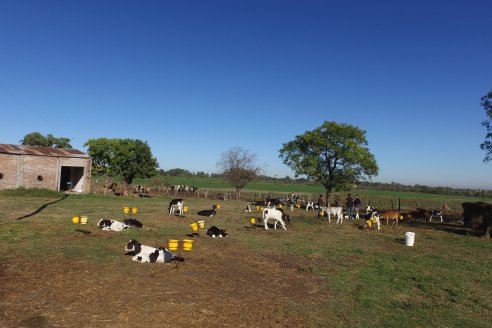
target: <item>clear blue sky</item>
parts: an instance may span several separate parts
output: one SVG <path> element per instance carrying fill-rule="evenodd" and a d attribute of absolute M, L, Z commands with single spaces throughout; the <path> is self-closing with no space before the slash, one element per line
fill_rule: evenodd
<path fill-rule="evenodd" d="M 180 168 L 213 173 L 221 153 L 237 145 L 257 154 L 258 163 L 268 176 L 294 176 L 278 156 L 283 143 L 319 126 L 326 120 L 352 124 L 366 131 L 369 145 L 380 167 L 380 173 L 373 181 L 492 189 L 492 163 L 483 163 L 484 153 L 478 146 L 484 141 L 486 130 L 480 123 L 487 118 L 479 100 L 492 88 L 492 1 L 362 1 L 174 0 L 138 0 L 30 1 L 0 1 L 0 112 L 1 116 L 0 143 L 17 144 L 27 133 L 36 132 L 70 138 L 74 148 L 85 150 L 84 143 L 91 138 L 129 138 L 147 140 L 162 169 Z"/>

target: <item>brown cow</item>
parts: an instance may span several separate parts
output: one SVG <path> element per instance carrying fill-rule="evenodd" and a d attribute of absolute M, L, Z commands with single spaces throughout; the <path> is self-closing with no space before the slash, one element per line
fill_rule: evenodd
<path fill-rule="evenodd" d="M 386 210 L 382 212 L 381 211 L 380 218 L 382 219 L 386 219 L 386 225 L 388 225 L 390 220 L 394 220 L 393 224 L 397 226 L 399 221 L 400 213 L 398 210 Z"/>
<path fill-rule="evenodd" d="M 492 238 L 492 204 L 481 202 L 466 202 L 462 203 L 463 213 L 463 225 L 470 228 L 480 230 L 484 233 L 484 237 L 489 236 L 487 237 Z"/>

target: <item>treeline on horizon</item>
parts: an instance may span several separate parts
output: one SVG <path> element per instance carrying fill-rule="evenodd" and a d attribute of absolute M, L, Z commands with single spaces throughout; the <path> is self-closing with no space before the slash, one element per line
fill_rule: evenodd
<path fill-rule="evenodd" d="M 492 197 L 492 190 L 486 190 L 459 188 L 443 187 L 440 186 L 434 187 L 416 184 L 417 185 L 406 185 L 394 182 L 388 183 L 364 181 L 357 182 L 357 184 L 360 189 L 373 190 L 392 191 L 418 192 L 423 193 L 449 195 L 463 196 L 480 197 Z M 159 169 L 159 176 L 182 176 L 189 177 L 212 178 L 222 178 L 221 174 L 213 173 L 210 174 L 202 171 L 195 172 L 191 172 L 185 169 L 177 168 L 167 170 Z M 257 176 L 257 181 L 263 182 L 274 183 L 294 184 L 319 185 L 319 183 L 302 177 L 296 178 L 292 178 L 288 176 L 282 178 L 276 177 L 272 177 L 264 175 Z"/>

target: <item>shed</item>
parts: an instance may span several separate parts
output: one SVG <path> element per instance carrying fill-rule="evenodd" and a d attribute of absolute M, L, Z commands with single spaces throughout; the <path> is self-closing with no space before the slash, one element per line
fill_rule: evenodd
<path fill-rule="evenodd" d="M 4 144 L 0 144 L 0 189 L 12 189 L 21 187 L 32 188 L 44 188 L 59 191 L 65 191 L 70 190 L 78 192 L 90 192 L 91 166 L 91 160 L 88 154 L 75 149 L 67 149 Z"/>

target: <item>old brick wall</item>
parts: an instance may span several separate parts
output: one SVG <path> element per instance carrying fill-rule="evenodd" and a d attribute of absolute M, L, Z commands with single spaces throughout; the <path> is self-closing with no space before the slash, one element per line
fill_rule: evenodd
<path fill-rule="evenodd" d="M 6 154 L 0 154 L 0 174 L 3 174 L 2 179 L 0 179 L 0 189 L 11 189 L 16 188 L 17 174 L 17 170 L 18 162 L 20 157 Z"/>
<path fill-rule="evenodd" d="M 57 190 L 57 157 L 32 156 L 24 155 L 24 159 L 22 167 L 22 176 L 21 185 L 26 187 L 35 188 L 44 188 L 48 189 Z M 38 180 L 39 175 L 43 180 Z"/>

